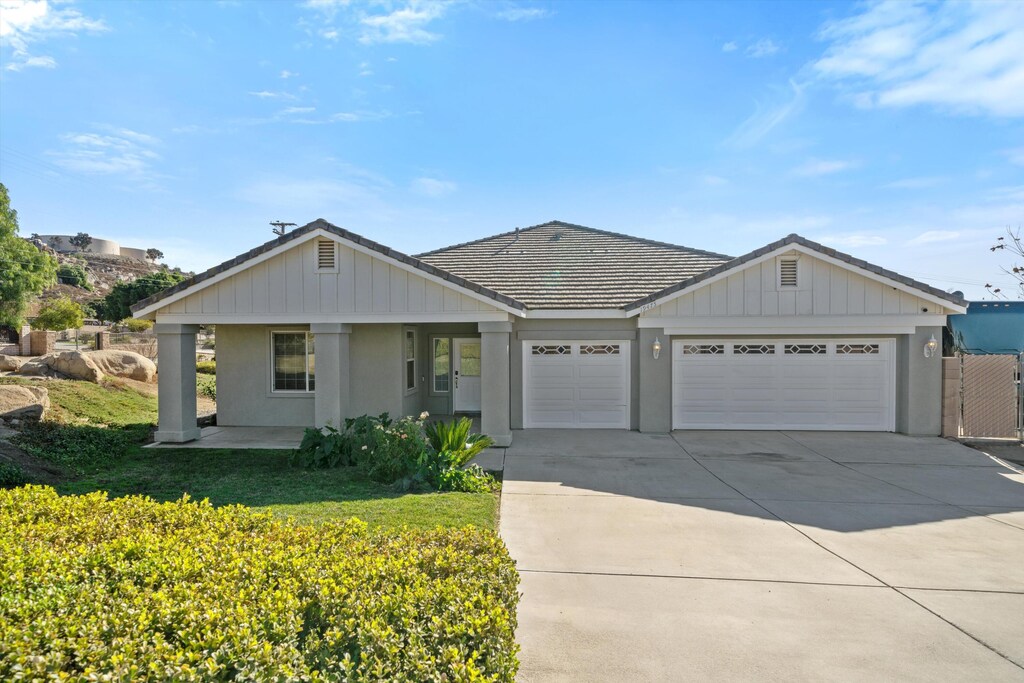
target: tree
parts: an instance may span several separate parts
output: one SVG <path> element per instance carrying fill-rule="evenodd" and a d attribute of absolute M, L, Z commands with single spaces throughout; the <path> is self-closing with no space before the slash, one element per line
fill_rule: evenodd
<path fill-rule="evenodd" d="M 7 187 L 0 183 L 0 324 L 18 327 L 22 323 L 25 309 L 30 299 L 56 282 L 56 260 L 18 235 L 17 212 L 11 208 Z"/>
<path fill-rule="evenodd" d="M 78 287 L 91 291 L 93 287 L 89 284 L 86 270 L 81 265 L 73 264 L 63 264 L 58 267 L 57 276 L 60 283 Z"/>
<path fill-rule="evenodd" d="M 86 251 L 93 241 L 93 240 L 89 234 L 80 231 L 76 236 L 70 238 L 69 241 L 72 246 L 77 247 L 79 251 Z"/>
<path fill-rule="evenodd" d="M 94 309 L 98 317 L 106 321 L 118 321 L 133 316 L 129 306 L 178 283 L 186 279 L 183 274 L 170 271 L 160 271 L 160 272 L 148 274 L 134 281 L 117 282 L 106 296 L 94 304 Z"/>
<path fill-rule="evenodd" d="M 56 250 L 59 250 L 63 244 L 63 239 L 59 236 L 54 236 L 49 239 L 48 242 L 51 247 Z"/>
<path fill-rule="evenodd" d="M 1015 230 L 1007 228 L 1007 236 L 997 238 L 996 244 L 990 248 L 990 251 L 1008 251 L 1015 255 L 1014 258 L 1024 258 L 1024 238 L 1021 234 L 1021 228 L 1019 227 Z M 1019 297 L 1024 299 L 1024 264 L 1015 264 L 1008 268 L 1003 268 L 1004 272 L 1013 277 L 1017 284 Z M 1001 288 L 986 283 L 985 288 L 994 296 L 1006 298 Z"/>
<path fill-rule="evenodd" d="M 82 306 L 67 297 L 48 301 L 41 306 L 38 315 L 31 323 L 32 329 L 56 330 L 79 329 L 84 323 L 84 312 Z"/>
<path fill-rule="evenodd" d="M 158 249 L 154 248 L 150 248 L 146 250 L 146 255 L 148 259 L 155 262 L 163 258 L 164 256 L 163 252 Z"/>

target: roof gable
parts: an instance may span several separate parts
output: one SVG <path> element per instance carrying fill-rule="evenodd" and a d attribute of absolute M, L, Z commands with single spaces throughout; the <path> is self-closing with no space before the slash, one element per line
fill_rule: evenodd
<path fill-rule="evenodd" d="M 442 310 L 499 310 L 520 315 L 524 307 L 522 303 L 319 219 L 135 304 L 132 308 L 136 318 L 169 311 L 194 313 L 235 312 L 226 302 L 239 298 L 226 290 L 238 287 L 247 272 L 260 268 L 260 277 L 268 278 L 268 294 L 263 297 L 267 314 L 274 309 L 278 288 L 272 284 L 283 277 L 280 288 L 287 289 L 289 277 L 292 281 L 292 291 L 304 291 L 303 299 L 280 303 L 291 313 L 321 313 L 321 305 L 331 309 L 331 295 L 325 292 L 325 274 L 315 272 L 313 247 L 301 247 L 317 238 L 329 238 L 339 243 L 339 258 L 344 262 L 348 254 L 350 270 L 341 269 L 339 275 L 358 277 L 355 269 L 360 268 L 378 285 L 378 294 L 386 288 L 395 290 L 396 301 L 406 301 L 415 311 L 415 302 L 409 300 L 409 292 L 420 292 L 425 297 L 433 296 L 433 288 L 451 290 L 455 295 L 480 304 L 452 303 L 451 296 L 443 296 Z M 335 311 L 345 312 L 343 298 L 347 293 L 357 294 L 349 282 L 346 288 L 339 280 L 336 290 L 339 295 Z M 242 307 L 252 306 L 259 296 L 241 296 L 247 302 Z M 409 290 L 403 295 L 396 291 L 404 285 L 395 283 L 405 283 Z M 384 264 L 374 270 L 372 262 Z"/>
<path fill-rule="evenodd" d="M 729 261 L 728 256 L 558 221 L 545 223 L 421 254 L 417 258 L 513 298 L 532 309 L 619 309 L 636 300 Z"/>
<path fill-rule="evenodd" d="M 774 268 L 775 258 L 786 253 L 806 254 L 811 258 L 844 271 L 869 282 L 888 286 L 909 296 L 902 304 L 895 304 L 898 313 L 900 308 L 911 309 L 917 304 L 907 303 L 913 300 L 939 306 L 959 313 L 967 303 L 958 295 L 949 293 L 812 241 L 795 234 L 782 239 L 633 302 L 626 307 L 628 315 L 643 314 L 682 296 L 728 281 L 734 281 L 739 274 L 761 264 L 762 273 L 757 276 L 766 285 L 771 282 L 774 287 L 775 272 Z M 760 290 L 759 285 L 741 287 L 741 294 Z M 815 295 L 809 286 L 802 294 L 810 302 Z M 864 285 L 863 289 L 870 298 L 871 285 Z M 791 292 L 799 298 L 801 292 Z M 857 296 L 848 292 L 847 297 Z M 743 308 L 737 304 L 731 308 Z M 855 311 L 858 307 L 854 302 L 853 307 Z M 825 308 L 823 301 L 819 308 Z"/>

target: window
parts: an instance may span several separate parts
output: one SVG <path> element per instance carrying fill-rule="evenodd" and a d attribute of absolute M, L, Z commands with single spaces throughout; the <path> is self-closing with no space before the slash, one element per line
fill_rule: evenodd
<path fill-rule="evenodd" d="M 607 344 L 605 345 L 582 345 L 580 348 L 581 355 L 619 355 L 619 346 Z"/>
<path fill-rule="evenodd" d="M 737 344 L 733 346 L 733 355 L 773 355 L 775 352 L 775 344 Z"/>
<path fill-rule="evenodd" d="M 794 258 L 784 258 L 779 260 L 779 283 L 781 287 L 798 287 L 798 261 Z"/>
<path fill-rule="evenodd" d="M 405 373 L 405 386 L 407 393 L 416 389 L 416 366 L 415 362 L 416 350 L 416 331 L 410 329 L 405 331 L 404 355 Z"/>
<path fill-rule="evenodd" d="M 532 355 L 571 355 L 571 347 L 566 345 L 534 345 L 532 348 Z"/>
<path fill-rule="evenodd" d="M 335 271 L 337 267 L 336 252 L 336 243 L 332 240 L 318 240 L 316 252 L 317 266 L 317 271 L 324 272 L 331 272 Z"/>
<path fill-rule="evenodd" d="M 448 393 L 450 386 L 450 340 L 446 338 L 435 338 L 433 341 L 433 390 L 437 393 Z"/>
<path fill-rule="evenodd" d="M 877 344 L 837 344 L 836 349 L 836 353 L 842 355 L 867 354 L 878 354 L 880 351 L 880 346 Z"/>
<path fill-rule="evenodd" d="M 718 344 L 711 345 L 683 345 L 683 353 L 686 355 L 720 355 L 724 354 L 724 345 Z"/>
<path fill-rule="evenodd" d="M 825 344 L 785 344 L 783 352 L 787 355 L 823 355 L 827 353 L 827 348 Z"/>
<path fill-rule="evenodd" d="M 314 338 L 311 333 L 302 331 L 292 332 L 272 332 L 272 352 L 273 374 L 272 391 L 277 392 L 313 392 L 315 388 L 315 365 Z"/>

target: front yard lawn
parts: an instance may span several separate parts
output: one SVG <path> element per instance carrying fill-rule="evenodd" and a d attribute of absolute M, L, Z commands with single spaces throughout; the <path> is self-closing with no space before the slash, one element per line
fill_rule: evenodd
<path fill-rule="evenodd" d="M 66 494 L 82 494 L 100 490 L 107 491 L 112 497 L 137 494 L 146 495 L 160 501 L 176 501 L 186 492 L 194 501 L 208 498 L 213 505 L 240 504 L 268 511 L 306 523 L 317 523 L 357 517 L 375 527 L 399 527 L 405 525 L 417 528 L 472 525 L 493 530 L 497 523 L 497 495 L 490 493 L 398 493 L 391 487 L 369 481 L 353 468 L 307 470 L 289 465 L 290 451 L 268 450 L 226 450 L 149 448 L 136 450 L 121 460 L 82 478 L 57 485 L 57 491 Z"/>

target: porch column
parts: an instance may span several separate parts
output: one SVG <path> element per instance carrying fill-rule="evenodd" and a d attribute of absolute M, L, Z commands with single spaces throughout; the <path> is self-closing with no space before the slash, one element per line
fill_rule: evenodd
<path fill-rule="evenodd" d="M 481 431 L 493 439 L 496 446 L 503 447 L 511 445 L 512 437 L 510 426 L 510 370 L 509 355 L 511 322 L 482 322 L 478 324 L 481 335 Z"/>
<path fill-rule="evenodd" d="M 197 424 L 196 379 L 196 335 L 199 325 L 157 323 L 154 327 L 158 342 L 158 428 L 153 438 L 159 442 L 182 443 L 200 438 L 200 430 Z"/>
<path fill-rule="evenodd" d="M 316 427 L 323 427 L 329 424 L 340 429 L 344 424 L 344 419 L 348 416 L 350 403 L 350 343 L 351 325 L 338 323 L 313 323 L 310 328 L 314 336 L 315 366 L 315 391 L 314 418 Z"/>

